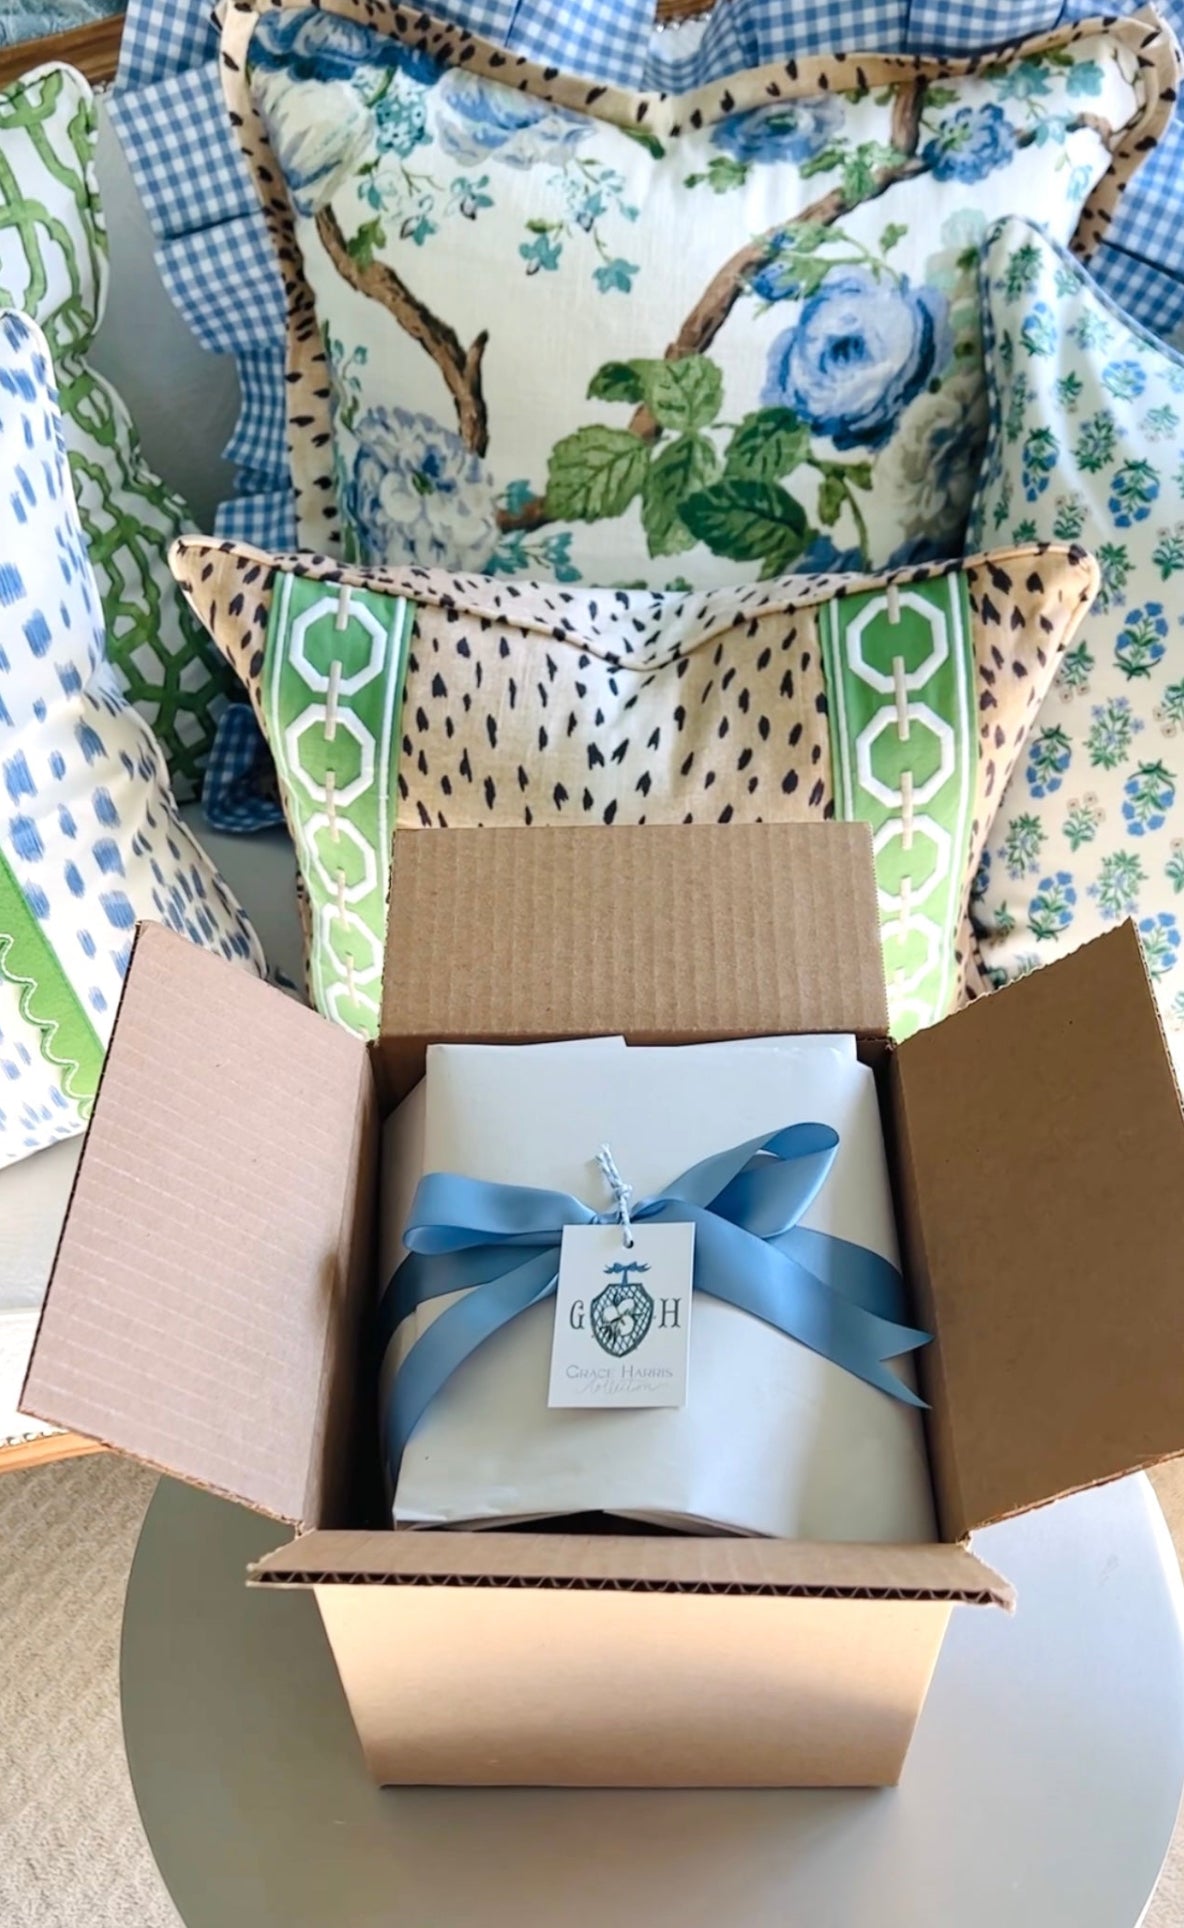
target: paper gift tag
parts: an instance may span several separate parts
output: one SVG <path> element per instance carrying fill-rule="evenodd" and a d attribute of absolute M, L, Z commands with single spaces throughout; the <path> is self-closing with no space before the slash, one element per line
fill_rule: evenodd
<path fill-rule="evenodd" d="M 686 1404 L 692 1294 L 693 1224 L 648 1225 L 634 1222 L 628 1247 L 620 1225 L 568 1226 L 563 1230 L 548 1402 L 552 1408 L 675 1408 Z"/>

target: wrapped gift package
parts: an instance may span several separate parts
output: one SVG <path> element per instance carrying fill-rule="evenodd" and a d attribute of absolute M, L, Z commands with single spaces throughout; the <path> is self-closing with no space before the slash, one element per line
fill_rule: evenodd
<path fill-rule="evenodd" d="M 393 1512 L 395 1526 L 475 1525 L 601 1511 L 658 1525 L 825 1541 L 928 1542 L 936 1531 L 920 1413 L 732 1304 L 700 1293 L 692 1311 L 687 1402 L 677 1408 L 612 1411 L 548 1407 L 548 1379 L 555 1305 L 551 1298 L 531 1307 L 473 1352 L 432 1401 L 401 1456 Z M 381 1280 L 394 1270 L 410 1182 L 428 1170 L 458 1173 L 489 1182 L 598 1194 L 595 1148 L 607 1142 L 638 1199 L 723 1148 L 796 1124 L 816 1121 L 835 1130 L 839 1145 L 824 1182 L 799 1222 L 817 1234 L 840 1237 L 896 1266 L 899 1258 L 874 1072 L 856 1058 L 853 1037 L 651 1048 L 627 1046 L 622 1038 L 529 1047 L 434 1045 L 428 1050 L 425 1079 L 386 1124 L 381 1172 Z M 396 1329 L 388 1358 L 392 1372 L 429 1325 L 463 1295 L 452 1293 L 421 1307 Z"/>
<path fill-rule="evenodd" d="M 380 1782 L 670 1786 L 884 1785 L 899 1778 L 952 1609 L 1008 1609 L 1012 1589 L 974 1555 L 975 1529 L 1184 1451 L 1179 1365 L 1184 1345 L 1184 1123 L 1135 930 L 1128 924 L 895 1047 L 888 1037 L 871 842 L 865 829 L 835 824 L 416 831 L 395 840 L 381 1025 L 371 1045 L 153 925 L 140 930 L 23 1392 L 23 1409 L 292 1525 L 292 1536 L 250 1570 L 251 1585 L 313 1591 L 371 1773 Z M 424 1167 L 429 1122 L 425 1075 L 432 1046 L 528 1047 L 586 1040 L 587 1072 L 605 1056 L 751 1041 L 753 1070 L 804 1037 L 824 1039 L 832 1094 L 852 1057 L 875 1095 L 910 1319 L 933 1338 L 913 1355 L 932 1485 L 933 1537 L 839 1539 L 842 1521 L 808 1479 L 781 1494 L 787 1538 L 751 1514 L 734 1464 L 723 1494 L 653 1485 L 619 1494 L 629 1513 L 702 1513 L 702 1532 L 598 1514 L 501 1528 L 394 1527 L 377 1443 L 380 1402 L 375 1281 L 407 1212 L 380 1187 L 384 1125 L 418 1086 L 424 1097 L 404 1115 L 404 1186 Z M 619 1136 L 619 1176 L 641 1190 L 670 1180 L 659 1145 Z M 666 1117 L 670 1156 L 696 1157 L 717 1132 Z M 445 1485 L 417 1466 L 415 1511 L 444 1513 Z M 685 1421 L 710 1387 L 692 1333 Z M 490 1373 L 514 1336 L 507 1327 L 481 1348 Z M 927 926 L 919 904 L 907 907 L 922 969 Z M 524 1490 L 506 1503 L 515 1518 L 539 1498 Z M 719 1112 L 718 1136 L 748 1128 Z"/>

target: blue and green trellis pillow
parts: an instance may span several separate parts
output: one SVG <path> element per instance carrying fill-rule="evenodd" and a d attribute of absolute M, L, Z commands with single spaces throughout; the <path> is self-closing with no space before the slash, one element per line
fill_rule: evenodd
<path fill-rule="evenodd" d="M 982 273 L 992 417 L 988 457 L 972 518 L 972 540 L 1074 540 L 1093 550 L 1101 567 L 1101 591 L 1063 663 L 1001 804 L 976 885 L 975 916 L 983 965 L 998 984 L 1072 949 L 1123 917 L 1136 919 L 1177 1067 L 1184 1072 L 1184 543 L 1184 357 L 1126 318 L 1080 267 L 1036 227 L 1015 219 L 998 227 L 983 250 Z"/>
<path fill-rule="evenodd" d="M 97 121 L 94 94 L 83 76 L 65 65 L 40 67 L 0 92 L 0 304 L 26 312 L 44 329 L 53 356 L 75 496 L 103 607 L 110 656 L 122 689 L 153 726 L 169 763 L 178 798 L 194 797 L 230 682 L 175 586 L 166 563 L 169 544 L 192 520 L 183 502 L 154 475 L 144 461 L 136 431 L 122 400 L 88 360 L 106 305 L 109 270 L 106 233 L 95 168 Z"/>
<path fill-rule="evenodd" d="M 160 750 L 146 721 L 125 701 L 106 655 L 101 606 L 77 513 L 46 339 L 32 321 L 11 311 L 0 315 L 0 1167 L 82 1129 L 94 1097 L 138 920 L 153 920 L 256 971 L 263 963 L 255 934 L 208 858 L 178 818 Z"/>
<path fill-rule="evenodd" d="M 1036 200 L 1059 239 L 1093 248 L 1123 187 L 1166 125 L 1178 75 L 1174 40 L 1153 14 L 1076 24 L 973 63 L 870 53 L 768 65 L 679 98 L 595 85 L 540 68 L 416 11 L 336 0 L 319 9 L 241 0 L 224 13 L 222 80 L 284 272 L 289 306 L 288 419 L 300 545 L 377 564 L 407 563 L 572 581 L 703 588 L 800 570 L 891 566 L 958 551 L 985 431 L 975 252 L 990 221 Z"/>

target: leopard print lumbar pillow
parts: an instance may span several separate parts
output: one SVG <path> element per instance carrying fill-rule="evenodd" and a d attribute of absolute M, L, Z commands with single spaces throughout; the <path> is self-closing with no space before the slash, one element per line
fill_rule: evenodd
<path fill-rule="evenodd" d="M 247 687 L 274 756 L 307 897 L 310 991 L 319 1009 L 362 1034 L 375 1033 L 382 971 L 389 846 L 394 829 L 522 824 L 857 819 L 874 828 L 891 1017 L 897 1036 L 940 1017 L 971 984 L 968 893 L 1001 794 L 1064 648 L 1098 588 L 1096 564 L 1080 549 L 1036 544 L 875 577 L 789 578 L 704 594 L 570 589 L 416 569 L 368 570 L 310 556 L 270 557 L 243 545 L 186 537 L 173 547 L 173 567 L 185 595 Z"/>

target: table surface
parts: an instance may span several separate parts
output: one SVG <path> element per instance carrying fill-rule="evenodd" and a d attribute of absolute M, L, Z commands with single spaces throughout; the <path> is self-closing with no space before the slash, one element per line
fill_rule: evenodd
<path fill-rule="evenodd" d="M 543 1922 L 597 1928 L 639 1915 L 650 1928 L 788 1928 L 1001 1928 L 1136 1928 L 1151 1894 L 1171 1836 L 1184 1776 L 1184 1590 L 1170 1540 L 1149 1483 L 1139 1477 L 1068 1500 L 977 1536 L 976 1549 L 1017 1584 L 1019 1610 L 956 1609 L 900 1788 L 886 1791 L 681 1792 L 377 1789 L 369 1782 L 311 1594 L 247 1591 L 245 1565 L 285 1537 L 284 1529 L 220 1500 L 162 1480 L 149 1508 L 129 1582 L 123 1629 L 122 1700 L 128 1759 L 147 1835 L 186 1928 L 527 1928 Z"/>

